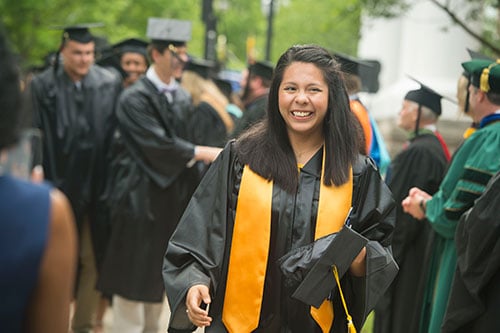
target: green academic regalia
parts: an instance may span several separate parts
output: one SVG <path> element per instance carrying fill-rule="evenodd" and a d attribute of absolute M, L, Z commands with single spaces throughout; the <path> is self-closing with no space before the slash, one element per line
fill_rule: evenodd
<path fill-rule="evenodd" d="M 456 251 L 454 241 L 455 231 L 458 221 L 463 213 L 471 207 L 476 199 L 482 194 L 488 181 L 500 168 L 500 122 L 496 121 L 486 124 L 467 139 L 454 156 L 448 171 L 437 193 L 427 202 L 426 211 L 426 216 L 433 230 L 437 233 L 431 260 L 431 266 L 424 298 L 423 310 L 420 328 L 420 332 L 431 333 L 439 333 L 448 300 L 451 285 L 456 266 Z"/>

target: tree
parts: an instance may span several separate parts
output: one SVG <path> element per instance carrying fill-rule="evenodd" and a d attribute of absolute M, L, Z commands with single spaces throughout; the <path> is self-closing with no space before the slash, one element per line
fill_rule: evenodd
<path fill-rule="evenodd" d="M 460 1 L 444 0 L 428 0 L 442 10 L 449 16 L 453 23 L 459 25 L 467 33 L 480 42 L 483 47 L 483 52 L 496 58 L 500 56 L 500 48 L 498 47 L 500 40 L 500 0 L 464 0 Z M 368 15 L 375 17 L 395 17 L 401 15 L 412 6 L 405 0 L 360 0 Z M 471 28 L 479 23 L 481 23 L 482 31 L 478 32 Z M 464 17 L 458 14 L 463 9 L 464 5 L 468 9 Z M 490 15 L 493 11 L 497 15 Z"/>
<path fill-rule="evenodd" d="M 192 20 L 193 26 L 192 39 L 189 44 L 189 52 L 194 56 L 203 57 L 205 27 L 201 17 L 202 0 L 143 0 L 139 2 L 132 0 L 116 0 L 110 1 L 88 0 L 84 3 L 66 0 L 1 0 L 0 5 L 1 18 L 14 48 L 22 61 L 25 68 L 31 65 L 40 65 L 43 61 L 44 56 L 58 48 L 61 40 L 61 31 L 52 29 L 55 26 L 92 22 L 103 22 L 104 27 L 91 29 L 94 34 L 105 38 L 110 43 L 115 43 L 125 38 L 132 37 L 145 38 L 147 17 L 160 17 Z M 276 62 L 278 56 L 288 47 L 297 43 L 316 43 L 336 51 L 351 54 L 356 54 L 360 26 L 361 0 L 330 1 L 296 0 L 275 0 L 278 6 L 274 16 L 274 34 L 270 60 Z M 226 44 L 228 67 L 238 69 L 246 66 L 247 46 L 247 37 L 255 37 L 256 59 L 263 59 L 266 44 L 267 19 L 261 8 L 260 0 L 213 0 L 214 13 L 217 19 L 217 30 L 220 35 L 225 37 Z M 315 24 L 310 23 L 312 16 Z"/>

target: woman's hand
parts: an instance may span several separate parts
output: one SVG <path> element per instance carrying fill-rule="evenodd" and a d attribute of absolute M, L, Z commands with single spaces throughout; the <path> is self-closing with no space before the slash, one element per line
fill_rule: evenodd
<path fill-rule="evenodd" d="M 188 291 L 186 298 L 186 311 L 189 319 L 195 326 L 200 327 L 210 326 L 212 318 L 208 316 L 208 305 L 211 301 L 209 292 L 209 288 L 205 285 L 198 284 L 191 287 Z M 203 309 L 201 306 L 202 302 L 206 304 L 207 308 Z"/>
<path fill-rule="evenodd" d="M 350 274 L 356 277 L 362 277 L 366 275 L 366 247 L 363 247 L 359 253 L 353 261 L 350 266 Z"/>

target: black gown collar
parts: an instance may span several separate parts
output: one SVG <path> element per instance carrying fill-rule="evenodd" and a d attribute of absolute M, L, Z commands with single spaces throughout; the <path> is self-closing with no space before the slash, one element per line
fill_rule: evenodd
<path fill-rule="evenodd" d="M 303 167 L 302 166 L 301 172 L 304 172 L 310 174 L 314 176 L 319 177 L 321 176 L 322 164 L 323 145 Z"/>

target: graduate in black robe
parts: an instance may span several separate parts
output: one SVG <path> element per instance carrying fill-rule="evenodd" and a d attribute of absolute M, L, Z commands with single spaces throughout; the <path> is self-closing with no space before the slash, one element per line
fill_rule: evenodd
<path fill-rule="evenodd" d="M 242 79 L 243 87 L 243 94 L 241 98 L 244 105 L 244 109 L 242 117 L 236 122 L 235 127 L 230 136 L 231 138 L 235 138 L 241 134 L 244 131 L 264 118 L 266 114 L 267 103 L 270 83 L 273 73 L 273 65 L 266 61 L 258 61 L 253 64 L 249 65 L 247 69 L 247 77 Z"/>
<path fill-rule="evenodd" d="M 482 195 L 475 202 L 473 207 L 467 212 L 463 214 L 458 224 L 455 237 L 455 242 L 457 249 L 457 264 L 448 304 L 442 328 L 442 333 L 461 333 L 472 332 L 476 333 L 499 332 L 500 328 L 499 312 L 500 306 L 500 223 L 498 211 L 500 204 L 500 173 L 497 173 L 490 181 Z"/>
<path fill-rule="evenodd" d="M 322 326 L 313 318 L 309 304 L 292 297 L 293 292 L 285 282 L 278 260 L 291 250 L 310 244 L 316 239 L 319 226 L 341 228 L 350 206 L 352 228 L 362 233 L 370 241 L 351 264 L 349 272 L 342 276 L 342 289 L 355 325 L 359 330 L 369 312 L 395 276 L 397 268 L 389 249 L 391 234 L 394 222 L 394 203 L 390 192 L 381 179 L 372 159 L 357 154 L 358 147 L 355 118 L 349 110 L 348 99 L 337 64 L 328 51 L 316 46 L 294 46 L 283 55 L 277 65 L 277 73 L 272 83 L 267 120 L 255 127 L 235 142 L 230 142 L 210 168 L 197 189 L 169 243 L 165 257 L 163 273 L 171 314 L 169 332 L 188 332 L 194 330 L 195 325 L 204 326 L 207 332 L 347 332 L 346 317 L 338 291 L 322 296 L 323 305 L 333 306 L 334 321 Z M 240 311 L 227 309 L 234 304 L 229 298 L 253 305 L 254 299 L 246 296 L 247 289 L 242 282 L 253 284 L 253 279 L 261 283 L 263 293 L 258 299 L 260 308 L 253 324 L 246 329 L 230 328 L 232 324 L 228 318 Z M 234 240 L 244 236 L 252 247 L 240 266 L 230 264 L 240 246 Z M 294 111 L 285 111 L 285 100 L 293 100 L 292 104 L 301 102 L 303 110 L 312 110 L 297 117 Z M 253 172 L 255 177 L 265 183 L 265 193 L 247 183 L 248 175 Z M 320 207 L 337 206 L 345 213 L 325 217 Z M 267 258 L 265 263 L 258 259 L 260 271 L 254 270 L 253 260 L 257 255 L 257 250 Z M 327 190 L 339 190 L 336 200 L 322 201 Z M 321 171 L 329 175 L 335 174 L 329 185 L 325 185 Z M 296 154 L 297 144 L 305 148 L 302 154 Z M 257 200 L 255 205 L 244 199 L 253 196 Z M 245 213 L 257 212 L 250 220 L 245 218 Z M 249 229 L 249 233 L 241 234 L 239 225 Z M 326 275 L 333 282 L 333 273 L 327 268 Z M 262 253 L 261 240 L 269 236 Z M 268 175 L 274 183 L 267 183 L 262 174 Z M 249 204 L 249 211 L 243 211 L 242 202 Z M 238 294 L 231 293 L 235 280 Z M 202 301 L 211 305 L 204 311 Z M 305 141 L 296 143 L 297 135 Z M 242 271 L 233 275 L 233 269 Z M 269 198 L 261 203 L 260 197 Z M 315 285 L 305 286 L 314 289 Z M 347 252 L 338 255 L 347 256 Z"/>
<path fill-rule="evenodd" d="M 185 66 L 182 77 L 181 86 L 187 90 L 192 96 L 194 109 L 189 121 L 188 130 L 192 142 L 196 144 L 221 147 L 225 146 L 229 134 L 232 130 L 234 126 L 234 121 L 227 109 L 229 102 L 225 95 L 221 91 L 212 79 L 215 64 L 211 61 L 198 59 L 191 59 Z"/>
<path fill-rule="evenodd" d="M 116 122 L 114 111 L 119 94 L 122 90 L 120 78 L 107 69 L 94 65 L 82 79 L 80 84 L 81 88 L 76 88 L 74 83 L 66 73 L 61 65 L 47 69 L 35 77 L 31 83 L 33 118 L 34 126 L 41 129 L 43 136 L 43 165 L 45 177 L 66 194 L 70 200 L 78 227 L 81 228 L 85 216 L 89 217 L 91 231 L 96 259 L 99 264 L 103 258 L 107 236 L 100 232 L 106 228 L 107 220 L 106 206 L 102 199 L 107 177 L 109 162 L 108 158 Z"/>
<path fill-rule="evenodd" d="M 54 66 L 35 76 L 31 83 L 34 127 L 41 129 L 43 141 L 43 166 L 46 179 L 50 181 L 68 197 L 72 207 L 79 233 L 79 261 L 75 294 L 76 309 L 73 317 L 72 327 L 73 331 L 90 330 L 93 326 L 93 316 L 99 295 L 95 287 L 99 267 L 103 259 L 109 233 L 109 212 L 104 195 L 110 162 L 108 158 L 114 130 L 116 126 L 115 109 L 117 100 L 121 90 L 121 80 L 115 73 L 94 64 L 95 42 L 89 28 L 96 25 L 78 25 L 64 28 L 61 44 L 55 60 Z"/>
<path fill-rule="evenodd" d="M 164 291 L 161 268 L 168 240 L 199 181 L 197 169 L 192 167 L 196 161 L 213 161 L 221 149 L 195 145 L 189 141 L 186 128 L 187 120 L 192 107 L 190 96 L 173 77 L 173 61 L 177 55 L 174 44 L 187 21 L 156 20 L 150 19 L 149 24 L 151 41 L 150 46 L 153 63 L 142 77 L 120 95 L 116 113 L 118 125 L 113 161 L 114 171 L 110 194 L 111 219 L 112 227 L 111 236 L 98 284 L 98 289 L 113 296 L 115 329 L 125 331 L 130 326 L 152 327 L 156 325 L 161 311 L 152 310 L 153 306 L 161 309 L 164 297 Z M 125 302 L 129 308 L 138 309 L 133 313 L 146 313 L 138 318 L 117 310 L 117 304 Z M 165 26 L 174 26 L 167 35 Z"/>
<path fill-rule="evenodd" d="M 431 251 L 434 232 L 428 223 L 422 223 L 415 219 L 411 215 L 404 213 L 400 203 L 407 195 L 410 188 L 417 186 L 432 194 L 436 192 L 444 176 L 448 161 L 446 152 L 437 136 L 436 124 L 441 113 L 441 95 L 423 85 L 420 89 L 409 91 L 404 98 L 397 125 L 408 132 L 409 138 L 407 145 L 394 159 L 390 166 L 386 180 L 395 198 L 397 215 L 392 244 L 393 255 L 399 266 L 399 273 L 388 290 L 379 302 L 375 310 L 374 332 L 380 333 L 403 332 L 418 332 L 425 286 Z"/>

